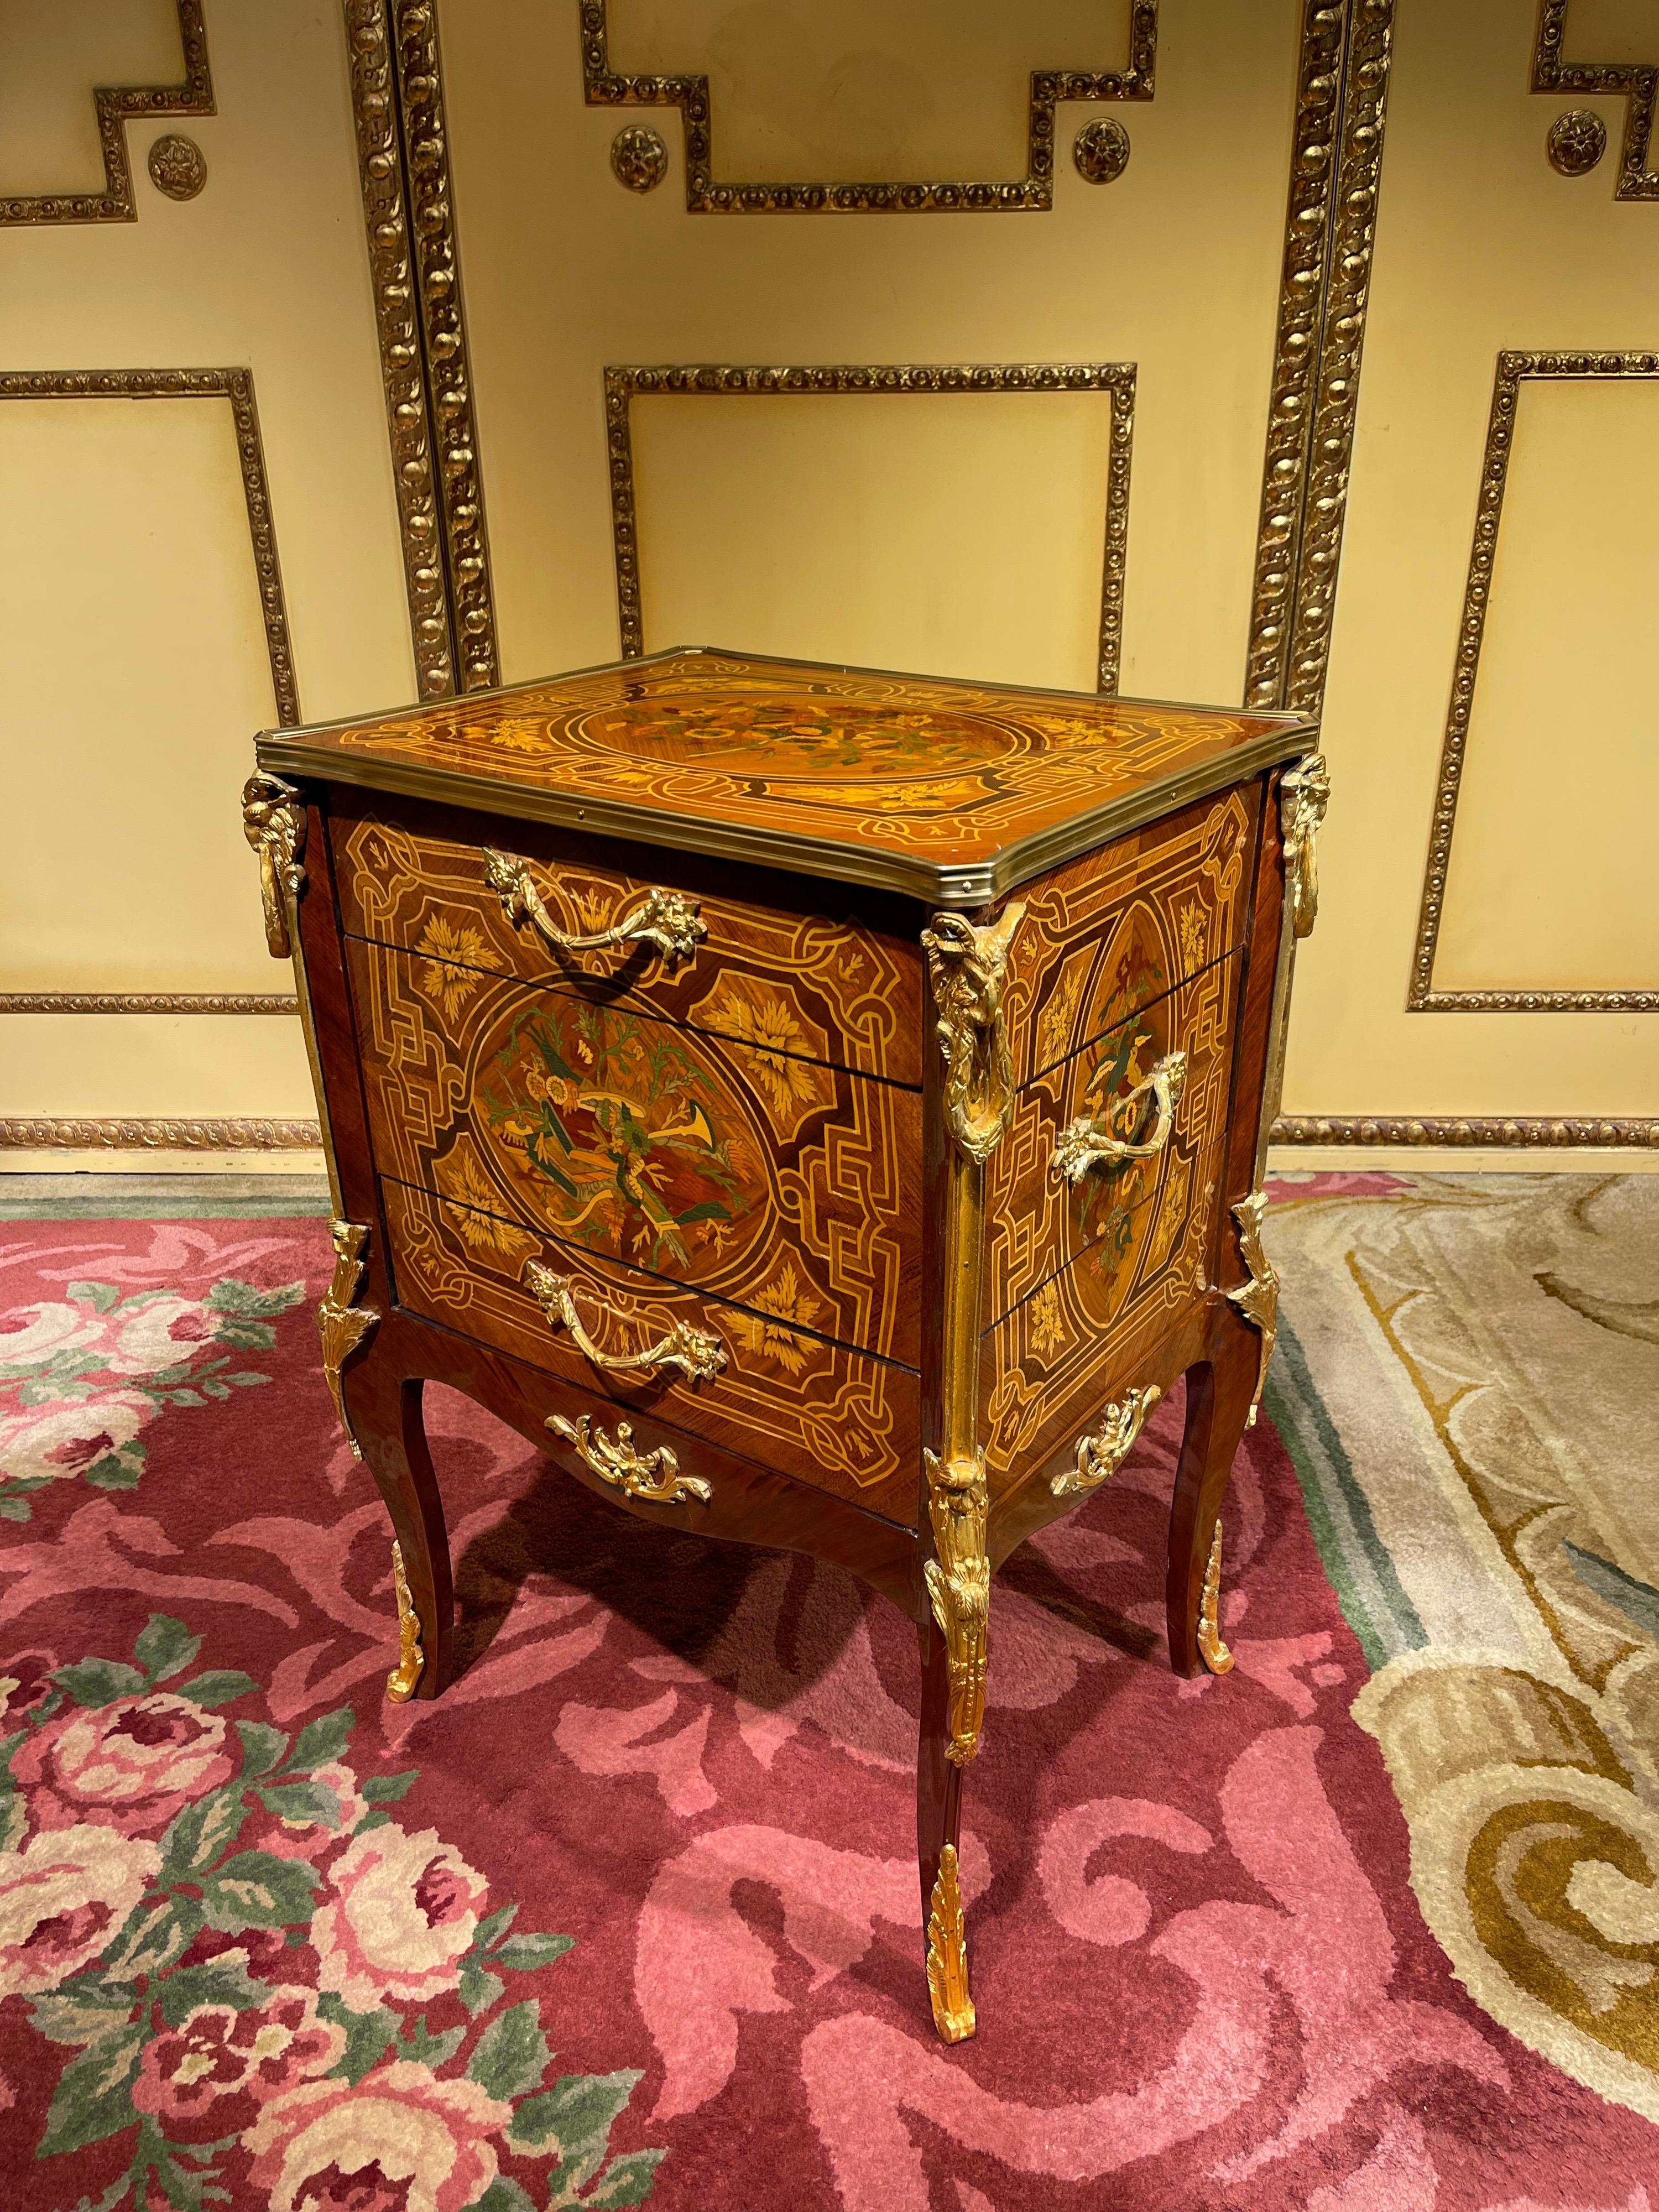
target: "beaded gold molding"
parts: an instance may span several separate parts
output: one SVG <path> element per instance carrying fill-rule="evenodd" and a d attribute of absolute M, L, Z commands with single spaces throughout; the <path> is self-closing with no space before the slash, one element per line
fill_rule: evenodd
<path fill-rule="evenodd" d="M 1580 1118 L 1551 1117 L 1328 1117 L 1299 1115 L 1277 1118 L 1271 1129 L 1270 1142 L 1281 1145 L 1342 1146 L 1382 1146 L 1517 1149 L 1659 1147 L 1659 1117 Z"/>
<path fill-rule="evenodd" d="M 1528 380 L 1659 379 L 1659 352 L 1556 352 L 1505 350 L 1498 356 L 1474 532 L 1407 1006 L 1409 1012 L 1644 1012 L 1659 1011 L 1659 990 L 1436 989 L 1432 977 L 1486 620 L 1488 612 L 1510 457 L 1513 447 L 1521 387 Z"/>
<path fill-rule="evenodd" d="M 1121 654 L 1136 369 L 1133 363 L 870 364 L 817 367 L 682 364 L 606 367 L 605 395 L 621 651 L 624 658 L 640 658 L 646 650 L 630 424 L 630 404 L 636 396 L 743 396 L 1057 392 L 1100 392 L 1110 395 L 1111 419 L 1101 614 L 1097 643 L 1097 688 L 1103 695 L 1115 693 Z"/>
<path fill-rule="evenodd" d="M 1530 88 L 1534 93 L 1563 95 L 1621 95 L 1626 101 L 1626 118 L 1614 198 L 1627 201 L 1659 199 L 1659 173 L 1651 163 L 1656 95 L 1659 94 L 1659 64 L 1568 63 L 1563 57 L 1569 31 L 1570 0 L 1542 0 L 1534 40 Z"/>
<path fill-rule="evenodd" d="M 584 92 L 587 105 L 605 107 L 671 106 L 681 110 L 684 133 L 687 210 L 697 213 L 965 213 L 1044 210 L 1053 205 L 1056 108 L 1060 101 L 1146 101 L 1153 98 L 1158 24 L 1158 0 L 1131 0 L 1127 64 L 1121 71 L 1033 70 L 1030 77 L 1027 168 L 1024 178 L 1007 181 L 785 183 L 717 179 L 714 173 L 713 113 L 708 77 L 697 74 L 658 75 L 618 73 L 610 65 L 608 0 L 583 0 L 580 13 Z"/>
<path fill-rule="evenodd" d="M 248 1119 L 44 1119 L 0 1118 L 0 1149 L 48 1149 L 161 1151 L 319 1151 L 323 1142 L 318 1121 Z"/>
<path fill-rule="evenodd" d="M 170 86 L 98 88 L 93 93 L 105 178 L 103 192 L 0 195 L 0 227 L 135 221 L 138 213 L 125 128 L 129 122 L 153 117 L 212 115 L 216 110 L 201 0 L 177 0 L 179 30 L 185 73 L 184 83 Z"/>

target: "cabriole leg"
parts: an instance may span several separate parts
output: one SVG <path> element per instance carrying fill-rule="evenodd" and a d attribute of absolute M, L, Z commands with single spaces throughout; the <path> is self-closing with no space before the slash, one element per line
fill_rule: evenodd
<path fill-rule="evenodd" d="M 1219 1335 L 1210 1360 L 1188 1370 L 1186 1423 L 1172 1507 L 1167 1595 L 1169 1647 L 1174 1672 L 1195 1677 L 1203 1667 L 1217 1674 L 1230 1670 L 1233 1660 L 1218 1632 L 1218 1614 L 1222 1537 L 1219 1515 L 1236 1453 L 1249 1418 L 1261 1364 L 1261 1337 L 1255 1330 L 1225 1310 L 1216 1317 Z"/>
<path fill-rule="evenodd" d="M 372 1354 L 344 1377 L 352 1431 L 392 1520 L 394 1579 L 398 1607 L 398 1660 L 387 1678 L 387 1694 L 395 1700 L 436 1698 L 448 1681 L 453 1657 L 453 1579 L 446 1521 L 423 1425 L 422 1379 L 399 1377 L 389 1362 L 377 1362 Z"/>

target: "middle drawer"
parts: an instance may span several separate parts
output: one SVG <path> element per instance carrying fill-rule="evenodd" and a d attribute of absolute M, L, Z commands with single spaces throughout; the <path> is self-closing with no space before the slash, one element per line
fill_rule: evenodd
<path fill-rule="evenodd" d="M 886 1358 L 919 1366 L 919 1237 L 912 1195 L 921 1186 L 921 1096 L 899 1085 L 781 1054 L 360 939 L 346 940 L 372 1139 L 382 1174 Z"/>

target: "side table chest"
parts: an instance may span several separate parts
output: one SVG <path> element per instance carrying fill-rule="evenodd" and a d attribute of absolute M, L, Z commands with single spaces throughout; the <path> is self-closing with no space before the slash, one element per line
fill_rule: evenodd
<path fill-rule="evenodd" d="M 1169 1644 L 1178 1673 L 1231 1665 L 1217 1626 L 1223 1491 L 1273 1346 L 1277 1283 L 1260 1244 L 1265 1134 L 1275 1108 L 1293 951 L 1316 907 L 1314 841 L 1327 793 L 1312 725 L 1301 717 L 1151 704 L 683 650 L 534 684 L 261 739 L 244 805 L 273 954 L 294 958 L 331 1175 L 336 1274 L 319 1313 L 325 1367 L 343 1425 L 390 1510 L 401 1643 L 389 1694 L 435 1698 L 451 1668 L 452 1560 L 420 1408 L 427 1379 L 465 1390 L 623 1510 L 708 1534 L 799 1549 L 851 1568 L 915 1620 L 922 1649 L 917 1839 L 933 2014 L 947 2040 L 974 2033 L 957 1861 L 963 1768 L 977 1750 L 985 1704 L 990 1577 L 1014 1547 L 1111 1477 L 1158 1399 L 1184 1375 L 1188 1410 L 1170 1527 Z"/>

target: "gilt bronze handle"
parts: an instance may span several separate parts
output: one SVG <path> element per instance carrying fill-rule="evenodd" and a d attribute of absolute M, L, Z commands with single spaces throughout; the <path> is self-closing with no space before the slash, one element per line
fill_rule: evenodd
<path fill-rule="evenodd" d="M 558 1414 L 550 1417 L 545 1425 L 569 1444 L 592 1472 L 627 1496 L 657 1504 L 708 1503 L 712 1494 L 708 1483 L 696 1477 L 680 1475 L 677 1455 L 666 1444 L 642 1455 L 634 1449 L 631 1424 L 619 1421 L 614 1440 L 592 1425 L 591 1417 L 583 1415 L 574 1423 Z"/>
<path fill-rule="evenodd" d="M 1185 1082 L 1188 1060 L 1184 1052 L 1175 1051 L 1158 1061 L 1144 1080 L 1111 1103 L 1099 1116 L 1081 1116 L 1066 1127 L 1056 1141 L 1051 1166 L 1074 1184 L 1095 1167 L 1154 1157 L 1169 1143 Z M 1143 1100 L 1151 1102 L 1152 1125 L 1137 1139 L 1118 1137 L 1113 1129 L 1126 1110 Z"/>
<path fill-rule="evenodd" d="M 608 928 L 586 935 L 572 935 L 559 929 L 532 880 L 528 861 L 490 848 L 485 854 L 485 877 L 488 885 L 500 895 L 507 918 L 516 925 L 527 919 L 546 944 L 563 960 L 581 953 L 642 944 L 650 945 L 670 968 L 691 957 L 707 933 L 696 901 L 661 887 L 650 888 Z"/>
<path fill-rule="evenodd" d="M 593 1366 L 611 1373 L 677 1368 L 690 1381 L 711 1379 L 724 1369 L 727 1358 L 725 1346 L 716 1336 L 699 1330 L 682 1320 L 674 1322 L 665 1335 L 641 1352 L 607 1354 L 590 1336 L 582 1323 L 576 1306 L 572 1279 L 557 1274 L 538 1261 L 526 1261 L 522 1276 L 553 1328 L 565 1328 L 584 1355 Z"/>

